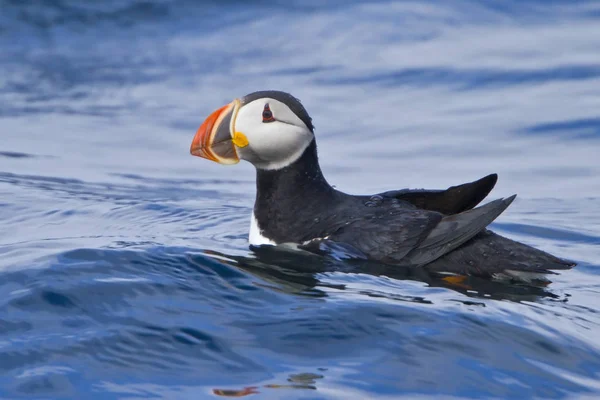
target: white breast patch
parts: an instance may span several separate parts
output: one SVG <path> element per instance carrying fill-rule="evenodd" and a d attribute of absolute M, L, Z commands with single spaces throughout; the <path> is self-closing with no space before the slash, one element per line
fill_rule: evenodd
<path fill-rule="evenodd" d="M 256 219 L 254 213 L 252 213 L 251 220 L 250 230 L 249 235 L 249 243 L 254 246 L 265 245 L 276 245 L 275 242 L 262 235 L 261 231 L 259 227 Z"/>

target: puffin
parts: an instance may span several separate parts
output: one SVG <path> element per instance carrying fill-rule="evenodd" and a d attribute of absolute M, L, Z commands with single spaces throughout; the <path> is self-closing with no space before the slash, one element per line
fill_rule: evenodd
<path fill-rule="evenodd" d="M 275 90 L 254 92 L 237 99 L 211 113 L 197 130 L 190 147 L 190 154 L 226 165 L 237 164 L 241 159 L 249 162 L 256 168 L 256 197 L 250 222 L 249 243 L 251 247 L 291 245 L 298 249 L 322 255 L 331 254 L 348 259 L 365 260 L 395 266 L 418 268 L 449 275 L 486 277 L 521 282 L 549 282 L 545 276 L 576 266 L 574 262 L 556 257 L 548 253 L 492 232 L 487 228 L 515 199 L 516 195 L 497 199 L 478 207 L 497 183 L 497 174 L 491 174 L 476 181 L 450 187 L 444 190 L 414 189 L 393 190 L 371 195 L 353 195 L 335 189 L 325 178 L 319 164 L 314 124 L 303 104 L 291 94 Z"/>

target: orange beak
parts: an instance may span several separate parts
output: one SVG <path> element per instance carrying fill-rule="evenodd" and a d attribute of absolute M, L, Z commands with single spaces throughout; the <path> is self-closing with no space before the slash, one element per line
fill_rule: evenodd
<path fill-rule="evenodd" d="M 190 148 L 190 154 L 223 164 L 235 164 L 240 161 L 234 145 L 232 141 L 233 137 L 232 133 L 236 115 L 239 108 L 239 100 L 234 100 L 233 102 L 220 108 L 215 111 L 205 120 L 197 131 Z"/>

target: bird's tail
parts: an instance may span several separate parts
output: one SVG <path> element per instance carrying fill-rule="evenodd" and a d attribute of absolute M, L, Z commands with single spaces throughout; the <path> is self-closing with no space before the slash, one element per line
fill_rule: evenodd
<path fill-rule="evenodd" d="M 549 282 L 546 275 L 557 274 L 553 271 L 571 269 L 577 264 L 572 261 L 559 258 L 543 251 L 499 235 L 488 230 L 485 230 L 463 245 L 426 266 L 431 271 L 454 273 L 460 275 L 470 275 L 491 277 L 495 279 L 531 283 L 535 281 L 540 282 Z"/>

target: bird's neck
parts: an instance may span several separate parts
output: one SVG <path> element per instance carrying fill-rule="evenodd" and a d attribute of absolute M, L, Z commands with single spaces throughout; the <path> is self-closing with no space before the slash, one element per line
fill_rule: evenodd
<path fill-rule="evenodd" d="M 269 170 L 257 169 L 257 191 L 254 211 L 261 226 L 266 223 L 265 218 L 284 218 L 293 217 L 294 213 L 316 207 L 325 205 L 336 196 L 336 190 L 328 184 L 319 166 L 316 143 L 314 139 L 300 158 L 293 163 L 281 169 L 275 170 Z"/>

